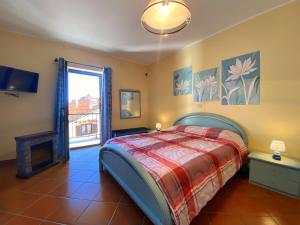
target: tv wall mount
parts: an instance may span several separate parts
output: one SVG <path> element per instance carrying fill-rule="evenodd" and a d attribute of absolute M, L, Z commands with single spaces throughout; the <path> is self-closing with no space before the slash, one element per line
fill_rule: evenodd
<path fill-rule="evenodd" d="M 19 98 L 20 94 L 19 96 L 19 93 L 15 92 L 7 92 L 7 91 L 3 93 L 6 95 L 12 96 L 18 98 Z"/>

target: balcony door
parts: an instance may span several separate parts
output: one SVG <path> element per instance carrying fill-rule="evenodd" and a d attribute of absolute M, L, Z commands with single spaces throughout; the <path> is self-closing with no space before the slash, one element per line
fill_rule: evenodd
<path fill-rule="evenodd" d="M 102 70 L 94 70 L 83 68 L 71 67 L 71 65 L 68 69 L 68 97 L 69 95 L 68 103 L 69 113 L 68 117 L 69 129 L 69 143 L 71 149 L 97 145 L 101 144 L 100 133 L 101 129 L 100 118 L 100 98 L 101 78 Z"/>

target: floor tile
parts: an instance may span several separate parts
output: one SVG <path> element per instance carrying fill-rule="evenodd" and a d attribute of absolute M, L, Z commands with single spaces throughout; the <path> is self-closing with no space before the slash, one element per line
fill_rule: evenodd
<path fill-rule="evenodd" d="M 115 210 L 118 204 L 110 203 L 92 202 L 82 215 L 80 217 L 77 221 L 76 224 L 93 225 L 101 224 L 102 225 L 107 225 L 110 221 Z"/>
<path fill-rule="evenodd" d="M 73 181 L 84 182 L 89 182 L 89 181 L 91 178 L 95 173 L 94 171 L 81 171 L 83 170 L 80 171 L 76 173 L 74 173 L 69 176 L 69 180 Z"/>
<path fill-rule="evenodd" d="M 131 205 L 135 205 L 134 201 L 133 201 L 129 195 L 124 191 L 124 193 L 121 198 L 120 201 L 120 203 L 125 204 Z"/>
<path fill-rule="evenodd" d="M 41 221 L 36 219 L 19 216 L 17 216 L 15 217 L 8 221 L 9 222 L 4 225 L 40 225 L 41 223 Z"/>
<path fill-rule="evenodd" d="M 47 218 L 47 220 L 53 221 L 58 223 L 69 224 L 74 224 L 79 217 L 84 211 L 88 206 L 90 202 L 85 200 L 71 199 L 64 199 L 64 200 L 58 208 L 51 214 Z"/>
<path fill-rule="evenodd" d="M 72 170 L 79 170 L 93 172 L 99 171 L 99 166 L 97 164 L 98 162 L 93 163 L 95 164 L 89 163 L 75 162 L 77 163 L 73 163 L 69 164 L 69 168 Z"/>
<path fill-rule="evenodd" d="M 51 222 L 43 222 L 39 225 L 65 225 L 67 224 L 62 224 Z"/>
<path fill-rule="evenodd" d="M 100 184 L 101 182 L 101 177 L 100 173 L 98 173 L 100 174 L 96 173 L 90 177 L 89 178 L 88 182 L 93 183 Z"/>
<path fill-rule="evenodd" d="M 124 192 L 119 185 L 105 184 L 101 186 L 99 192 L 94 199 L 94 200 L 102 202 L 113 202 L 118 203 L 122 196 Z"/>
<path fill-rule="evenodd" d="M 269 190 L 253 184 L 249 184 L 248 193 L 249 196 L 259 198 L 274 198 L 277 194 L 278 196 L 278 194 Z"/>
<path fill-rule="evenodd" d="M 24 211 L 23 215 L 31 217 L 43 219 L 47 217 L 52 213 L 63 203 L 64 199 L 55 197 L 51 197 L 45 196 L 47 197 L 43 197 L 35 203 L 30 207 Z"/>
<path fill-rule="evenodd" d="M 208 202 L 207 206 L 205 207 L 208 212 L 213 213 L 227 213 L 236 214 L 241 212 L 239 204 L 236 203 L 240 201 L 240 198 L 234 197 L 225 196 L 221 196 L 217 194 L 212 200 Z"/>
<path fill-rule="evenodd" d="M 13 217 L 15 217 L 11 214 L 9 214 L 4 212 L 0 212 L 0 225 L 4 225 L 7 221 Z"/>
<path fill-rule="evenodd" d="M 243 218 L 247 225 L 278 225 L 276 221 L 271 217 L 267 216 L 255 216 L 251 214 L 247 215 L 243 215 Z"/>
<path fill-rule="evenodd" d="M 40 176 L 34 176 L 26 179 L 16 179 L 19 183 L 17 188 L 22 191 L 23 190 L 28 189 L 39 182 L 44 178 Z"/>
<path fill-rule="evenodd" d="M 282 215 L 275 216 L 273 217 L 276 222 L 280 225 L 300 225 L 300 213 L 296 214 Z"/>
<path fill-rule="evenodd" d="M 114 215 L 110 224 L 111 225 L 121 225 L 119 224 L 126 225 L 140 225 L 142 224 L 144 215 L 138 207 L 133 205 L 122 205 L 122 204 L 118 206 L 118 207 L 115 214 Z"/>
<path fill-rule="evenodd" d="M 87 174 L 85 172 L 79 169 L 70 169 L 69 163 L 67 164 L 65 164 L 65 166 L 60 168 L 60 170 L 56 172 L 49 175 L 48 178 L 54 180 L 55 180 L 62 183 L 70 180 L 75 181 L 80 181 L 78 180 L 82 177 L 86 179 L 81 181 L 87 181 L 88 179 L 81 175 L 84 174 L 86 175 Z M 89 177 L 93 174 L 91 173 L 87 176 Z M 77 180 L 75 180 L 76 178 Z"/>
<path fill-rule="evenodd" d="M 14 192 L 9 192 L 0 198 L 0 210 L 2 210 L 15 213 L 20 213 L 30 206 L 40 198 L 40 196 L 33 194 L 20 192 L 18 191 L 12 191 Z"/>
<path fill-rule="evenodd" d="M 279 215 L 292 214 L 299 213 L 300 211 L 300 207 L 298 208 L 297 202 L 294 202 L 294 199 L 286 200 L 279 200 L 275 198 L 273 199 L 259 199 L 260 204 L 258 205 L 261 205 L 266 208 L 266 209 L 270 215 L 274 216 Z"/>
<path fill-rule="evenodd" d="M 238 201 L 236 201 L 240 204 L 237 204 L 239 208 L 238 211 L 242 214 L 249 214 L 263 216 L 268 216 L 270 215 L 265 205 L 262 201 L 261 203 L 261 198 L 245 197 L 243 198 L 242 198 Z"/>
<path fill-rule="evenodd" d="M 219 213 L 215 214 L 209 213 L 208 215 L 209 217 L 210 225 L 246 225 L 245 221 L 243 221 L 243 220 L 240 216 L 236 215 L 228 214 Z"/>
<path fill-rule="evenodd" d="M 59 186 L 62 182 L 57 182 L 56 180 L 50 179 L 44 179 L 39 182 L 38 182 L 32 186 L 26 189 L 24 189 L 24 191 L 34 193 L 43 194 L 47 194 Z"/>
<path fill-rule="evenodd" d="M 53 173 L 46 177 L 49 179 L 56 181 L 58 183 L 63 183 L 67 181 L 68 181 L 69 173 L 70 172 L 64 171 L 64 169 L 61 169 L 61 170 L 55 173 Z"/>
<path fill-rule="evenodd" d="M 154 225 L 150 220 L 150 219 L 145 216 L 144 216 L 143 220 L 143 224 L 141 225 Z"/>
<path fill-rule="evenodd" d="M 60 185 L 52 191 L 49 194 L 49 195 L 65 197 L 69 197 L 76 192 L 83 183 L 81 182 L 70 181 L 66 181 L 66 182 Z"/>
<path fill-rule="evenodd" d="M 80 199 L 91 200 L 95 199 L 100 190 L 100 184 L 86 183 L 85 183 L 79 187 L 71 196 L 71 198 L 76 198 Z"/>
<path fill-rule="evenodd" d="M 209 225 L 209 218 L 207 213 L 203 211 L 201 211 L 198 216 L 194 218 L 190 225 Z"/>
<path fill-rule="evenodd" d="M 98 173 L 95 173 L 90 177 L 88 182 L 93 183 L 107 184 L 107 183 L 115 185 L 116 184 L 118 183 L 106 172 L 100 172 L 102 173 L 96 172 Z"/>

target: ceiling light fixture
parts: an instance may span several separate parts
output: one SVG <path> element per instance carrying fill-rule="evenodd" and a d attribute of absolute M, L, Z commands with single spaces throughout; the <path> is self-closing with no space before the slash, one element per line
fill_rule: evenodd
<path fill-rule="evenodd" d="M 143 14 L 141 20 L 143 27 L 148 31 L 154 34 L 162 35 L 166 35 L 175 33 L 183 29 L 190 23 L 191 19 L 191 14 L 187 5 L 184 0 L 150 0 L 150 1 Z"/>

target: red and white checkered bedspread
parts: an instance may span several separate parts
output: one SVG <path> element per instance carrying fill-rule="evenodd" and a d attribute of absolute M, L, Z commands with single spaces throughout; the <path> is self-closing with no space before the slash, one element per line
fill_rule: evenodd
<path fill-rule="evenodd" d="M 119 145 L 136 159 L 153 177 L 161 189 L 166 199 L 173 214 L 173 219 L 177 225 L 188 225 L 192 220 L 224 184 L 238 171 L 242 164 L 243 160 L 247 155 L 247 149 L 241 137 L 236 133 L 226 130 L 212 128 L 193 126 L 175 126 L 165 131 L 155 133 L 134 135 L 114 138 L 107 143 Z"/>

